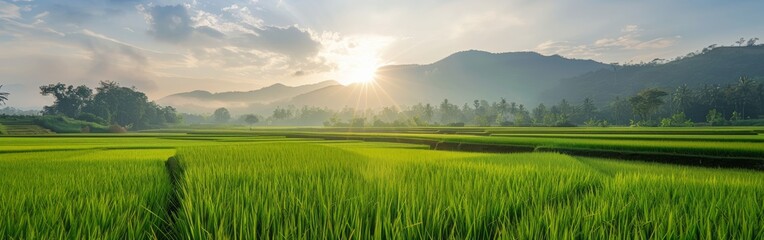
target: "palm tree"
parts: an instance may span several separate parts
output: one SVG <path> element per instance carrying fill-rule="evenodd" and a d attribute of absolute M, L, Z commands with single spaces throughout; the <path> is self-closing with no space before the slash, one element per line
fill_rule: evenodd
<path fill-rule="evenodd" d="M 5 92 L 0 92 L 0 105 L 4 105 L 6 100 L 8 100 L 8 97 L 9 93 Z M 0 89 L 2 89 L 3 85 L 0 85 Z"/>
<path fill-rule="evenodd" d="M 688 88 L 689 87 L 685 84 L 677 88 L 674 93 L 672 97 L 673 106 L 675 109 L 674 108 L 674 113 L 682 112 L 686 112 L 689 105 L 691 101 L 692 91 Z"/>
<path fill-rule="evenodd" d="M 752 98 L 754 92 L 755 86 L 755 82 L 751 81 L 748 77 L 743 76 L 739 78 L 737 85 L 734 90 L 736 94 L 735 94 L 738 99 L 737 103 L 740 108 L 742 116 L 745 117 L 746 115 L 746 107 L 749 103 Z"/>

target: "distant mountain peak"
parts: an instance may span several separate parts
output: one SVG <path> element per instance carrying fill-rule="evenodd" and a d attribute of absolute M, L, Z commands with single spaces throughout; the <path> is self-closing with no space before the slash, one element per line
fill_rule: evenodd
<path fill-rule="evenodd" d="M 330 80 L 310 84 L 295 86 L 290 86 L 280 83 L 276 83 L 259 89 L 248 91 L 235 91 L 212 93 L 202 90 L 198 90 L 170 95 L 156 101 L 160 104 L 174 106 L 182 112 L 189 112 L 193 113 L 210 112 L 212 109 L 220 107 L 239 108 L 257 104 L 261 105 L 290 99 L 295 96 L 333 85 L 340 85 L 336 81 Z"/>

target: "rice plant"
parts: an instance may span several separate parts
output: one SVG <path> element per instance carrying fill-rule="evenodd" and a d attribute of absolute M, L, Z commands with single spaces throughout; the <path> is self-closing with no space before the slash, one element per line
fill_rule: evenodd
<path fill-rule="evenodd" d="M 173 154 L 175 150 L 122 150 L 102 151 L 98 150 L 74 151 L 19 153 L 0 154 L 0 229 L 0 237 L 8 239 L 151 239 L 165 234 L 165 226 L 167 199 L 172 191 L 163 161 Z"/>

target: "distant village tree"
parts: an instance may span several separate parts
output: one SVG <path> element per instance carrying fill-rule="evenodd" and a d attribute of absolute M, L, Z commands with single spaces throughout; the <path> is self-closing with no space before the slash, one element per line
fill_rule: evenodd
<path fill-rule="evenodd" d="M 746 45 L 750 47 L 753 46 L 755 46 L 756 42 L 760 39 L 757 37 L 756 38 L 752 38 L 747 41 Z"/>
<path fill-rule="evenodd" d="M 745 38 L 742 38 L 742 36 L 738 41 L 734 42 L 739 45 L 737 46 L 741 46 L 746 43 L 746 42 Z"/>
<path fill-rule="evenodd" d="M 216 122 L 220 123 L 224 123 L 229 121 L 231 117 L 230 114 L 230 112 L 225 108 L 219 108 L 214 111 L 213 116 Z"/>
<path fill-rule="evenodd" d="M 248 114 L 243 117 L 244 122 L 245 122 L 250 125 L 250 129 L 253 127 L 251 126 L 259 122 L 259 118 L 255 115 L 253 114 Z"/>

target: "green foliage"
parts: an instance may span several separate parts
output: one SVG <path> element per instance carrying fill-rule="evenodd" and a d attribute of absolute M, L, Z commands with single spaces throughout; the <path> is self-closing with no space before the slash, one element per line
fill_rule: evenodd
<path fill-rule="evenodd" d="M 75 118 L 81 113 L 87 102 L 91 101 L 93 97 L 93 90 L 83 85 L 77 87 L 70 85 L 68 86 L 61 83 L 56 84 L 48 84 L 50 85 L 40 87 L 41 93 L 44 96 L 52 95 L 56 99 L 53 105 L 44 107 L 43 113 L 51 115 L 58 115 L 60 114 L 71 118 Z"/>
<path fill-rule="evenodd" d="M 7 92 L 0 92 L 0 105 L 4 105 L 7 100 L 8 100 L 8 96 L 11 95 Z M 2 89 L 3 85 L 0 85 L 0 89 Z"/>
<path fill-rule="evenodd" d="M 690 127 L 694 126 L 694 124 L 691 120 L 687 119 L 685 114 L 683 113 L 685 112 L 680 112 L 675 114 L 670 118 L 663 118 L 661 121 L 660 126 L 663 127 Z"/>
<path fill-rule="evenodd" d="M 584 124 L 585 126 L 590 127 L 608 127 L 609 125 L 609 124 L 607 120 L 603 120 L 589 119 Z"/>
<path fill-rule="evenodd" d="M 715 109 L 711 109 L 708 113 L 706 117 L 706 122 L 713 126 L 723 125 L 725 121 L 725 120 L 720 112 L 716 112 L 718 111 Z"/>
<path fill-rule="evenodd" d="M 173 107 L 161 107 L 149 101 L 145 94 L 133 88 L 121 87 L 117 82 L 103 82 L 96 88 L 97 93 L 93 95 L 93 90 L 84 85 L 76 87 L 59 83 L 40 87 L 42 96 L 52 95 L 56 99 L 53 105 L 44 107 L 44 114 L 49 115 L 61 115 L 86 121 L 94 122 L 102 125 L 115 124 L 129 128 L 142 129 L 161 127 L 181 121 Z"/>
<path fill-rule="evenodd" d="M 225 108 L 219 108 L 214 111 L 213 116 L 216 122 L 221 123 L 225 123 L 229 121 L 231 117 L 230 112 Z"/>
<path fill-rule="evenodd" d="M 739 112 L 735 111 L 733 111 L 731 117 L 730 116 L 730 121 L 738 121 L 743 119 L 741 114 Z"/>
<path fill-rule="evenodd" d="M 355 118 L 351 120 L 350 126 L 353 127 L 360 128 L 365 127 L 366 118 Z"/>
<path fill-rule="evenodd" d="M 631 103 L 632 109 L 636 115 L 640 118 L 639 121 L 645 121 L 649 122 L 652 120 L 652 116 L 664 102 L 662 98 L 668 94 L 666 92 L 656 89 L 645 89 L 633 97 L 629 98 L 629 102 Z"/>
<path fill-rule="evenodd" d="M 439 109 L 441 113 L 441 117 L 440 122 L 446 124 L 461 122 L 461 114 L 459 111 L 459 107 L 449 102 L 448 99 L 444 99 L 444 101 L 440 104 L 440 108 Z"/>
<path fill-rule="evenodd" d="M 609 104 L 599 109 L 592 98 L 585 98 L 577 105 L 563 99 L 555 105 L 540 104 L 532 109 L 526 109 L 524 105 L 502 99 L 497 102 L 490 102 L 486 100 L 474 100 L 470 103 L 465 103 L 461 108 L 445 98 L 438 106 L 420 103 L 410 107 L 390 106 L 378 110 L 364 109 L 357 109 L 346 107 L 340 111 L 304 106 L 301 109 L 291 105 L 285 108 L 277 107 L 272 116 L 266 120 L 268 125 L 304 125 L 349 126 L 353 118 L 362 117 L 370 120 L 373 126 L 397 126 L 447 126 L 451 123 L 463 123 L 467 125 L 483 127 L 494 126 L 568 126 L 585 125 L 589 119 L 607 120 L 608 124 L 626 126 L 687 126 L 691 122 L 704 122 L 707 112 L 711 109 L 716 109 L 724 116 L 732 116 L 735 120 L 754 119 L 764 112 L 762 101 L 764 97 L 764 85 L 746 77 L 741 77 L 736 83 L 726 86 L 718 86 L 708 85 L 698 89 L 692 89 L 684 84 L 670 93 L 652 88 L 645 89 L 634 96 L 624 99 L 617 97 Z M 677 121 L 673 120 L 673 115 L 680 112 L 685 114 L 685 120 Z"/>
<path fill-rule="evenodd" d="M 249 115 L 245 115 L 242 117 L 244 122 L 245 122 L 250 125 L 251 125 L 255 124 L 259 122 L 259 117 L 253 114 L 247 114 Z"/>
<path fill-rule="evenodd" d="M 108 125 L 108 123 L 106 120 L 91 113 L 82 113 L 78 115 L 76 119 L 79 120 L 95 123 L 103 125 Z"/>
<path fill-rule="evenodd" d="M 72 119 L 68 117 L 62 116 L 57 116 L 49 115 L 47 116 L 43 116 L 35 119 L 34 123 L 51 130 L 57 133 L 78 133 L 83 132 L 83 128 L 88 127 L 90 132 L 97 133 L 104 133 L 109 132 L 107 126 L 102 125 L 95 123 Z"/>

